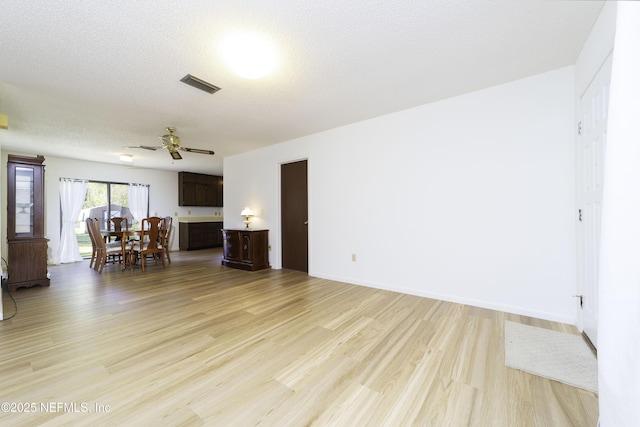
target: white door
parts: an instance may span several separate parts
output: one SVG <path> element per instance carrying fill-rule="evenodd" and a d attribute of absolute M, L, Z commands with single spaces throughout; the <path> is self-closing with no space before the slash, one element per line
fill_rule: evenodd
<path fill-rule="evenodd" d="M 577 152 L 577 182 L 578 229 L 577 233 L 578 243 L 578 291 L 581 317 L 582 328 L 593 344 L 597 346 L 598 281 L 598 268 L 600 244 L 600 234 L 604 160 L 606 145 L 609 92 L 612 54 L 608 56 L 589 86 L 580 99 L 580 116 L 578 125 Z"/>

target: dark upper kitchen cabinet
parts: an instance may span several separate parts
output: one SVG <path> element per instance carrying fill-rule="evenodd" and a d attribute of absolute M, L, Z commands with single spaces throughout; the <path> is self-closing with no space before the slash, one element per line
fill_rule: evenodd
<path fill-rule="evenodd" d="M 223 207 L 223 180 L 222 176 L 207 175 L 187 172 L 179 172 L 179 206 L 194 206 L 217 207 Z"/>

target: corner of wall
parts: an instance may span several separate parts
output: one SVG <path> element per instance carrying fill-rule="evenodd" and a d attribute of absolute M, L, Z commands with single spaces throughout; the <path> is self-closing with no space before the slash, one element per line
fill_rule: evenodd
<path fill-rule="evenodd" d="M 617 2 L 606 2 L 588 37 L 584 44 L 575 64 L 575 86 L 576 98 L 579 98 L 587 88 L 599 69 L 606 59 L 612 52 L 615 34 L 617 7 Z"/>

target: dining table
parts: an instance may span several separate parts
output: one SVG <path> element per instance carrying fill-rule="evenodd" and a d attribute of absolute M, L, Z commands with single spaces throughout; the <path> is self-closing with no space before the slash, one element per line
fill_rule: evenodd
<path fill-rule="evenodd" d="M 137 258 L 132 250 L 127 251 L 127 243 L 138 240 L 142 240 L 144 235 L 148 234 L 149 230 L 135 229 L 127 229 L 125 230 L 101 230 L 101 234 L 105 239 L 108 242 L 111 237 L 115 237 L 117 242 L 117 240 L 121 241 L 122 247 L 123 260 L 125 263 L 125 269 L 128 265 L 131 268 L 137 264 Z"/>

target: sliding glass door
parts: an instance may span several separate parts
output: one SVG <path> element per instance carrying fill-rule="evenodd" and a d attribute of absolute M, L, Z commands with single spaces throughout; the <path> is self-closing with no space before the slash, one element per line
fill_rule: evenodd
<path fill-rule="evenodd" d="M 92 249 L 87 230 L 85 220 L 88 218 L 95 218 L 99 220 L 101 229 L 109 229 L 109 219 L 115 217 L 126 217 L 130 228 L 135 226 L 133 217 L 129 208 L 128 192 L 129 184 L 102 182 L 89 181 L 86 198 L 76 228 L 76 235 L 80 251 L 82 257 L 90 257 Z"/>

